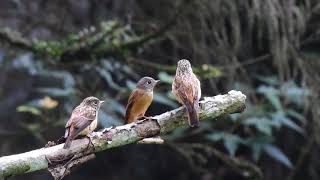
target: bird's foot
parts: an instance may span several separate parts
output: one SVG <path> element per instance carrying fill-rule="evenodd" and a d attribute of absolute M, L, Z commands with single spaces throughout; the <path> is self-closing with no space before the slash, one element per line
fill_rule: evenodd
<path fill-rule="evenodd" d="M 137 119 L 141 120 L 152 120 L 156 119 L 152 116 L 141 116 L 141 117 Z"/>
<path fill-rule="evenodd" d="M 135 124 L 140 124 L 144 122 L 145 121 L 149 120 L 153 121 L 157 121 L 157 119 L 151 116 L 142 116 L 137 119 L 139 121 Z"/>
<path fill-rule="evenodd" d="M 66 140 L 67 139 L 63 136 L 61 137 L 56 141 L 58 145 L 59 144 L 64 143 Z"/>
<path fill-rule="evenodd" d="M 153 118 L 150 116 L 141 116 L 136 120 L 139 120 L 135 123 L 138 124 L 140 124 L 147 120 L 151 120 Z"/>

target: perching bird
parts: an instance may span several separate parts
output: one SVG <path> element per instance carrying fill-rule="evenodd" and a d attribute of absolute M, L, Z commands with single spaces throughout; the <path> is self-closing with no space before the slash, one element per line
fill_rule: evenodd
<path fill-rule="evenodd" d="M 71 145 L 72 140 L 76 138 L 79 135 L 83 135 L 85 136 L 92 132 L 97 126 L 98 112 L 102 103 L 104 102 L 95 97 L 88 97 L 83 100 L 81 104 L 74 109 L 69 120 L 68 121 L 65 127 L 65 135 L 66 141 L 63 148 L 66 149 L 70 147 Z"/>
<path fill-rule="evenodd" d="M 199 113 L 199 100 L 201 96 L 201 91 L 200 82 L 194 73 L 193 73 L 191 65 L 189 61 L 185 59 L 181 59 L 183 60 L 178 61 L 176 72 L 176 73 L 173 84 L 172 85 L 172 91 L 176 98 L 178 102 L 184 105 L 187 111 L 188 115 L 189 124 L 191 127 L 198 126 L 199 124 L 198 111 Z"/>
<path fill-rule="evenodd" d="M 125 119 L 126 123 L 130 123 L 137 120 L 138 118 L 143 117 L 145 113 L 150 105 L 153 99 L 153 90 L 155 86 L 159 81 L 160 80 L 154 80 L 153 78 L 149 77 L 143 77 L 143 78 L 139 80 L 137 84 L 135 89 L 132 92 L 128 100 L 127 107 L 126 105 L 126 110 Z"/>

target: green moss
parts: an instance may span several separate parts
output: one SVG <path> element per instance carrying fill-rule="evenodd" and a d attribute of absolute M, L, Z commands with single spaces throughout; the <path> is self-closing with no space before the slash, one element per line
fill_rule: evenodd
<path fill-rule="evenodd" d="M 14 175 L 21 174 L 22 174 L 28 171 L 29 169 L 30 171 L 30 167 L 29 165 L 25 163 L 21 163 L 21 165 L 20 163 L 18 167 L 18 165 L 16 166 L 12 166 L 8 168 L 3 171 L 3 176 L 5 179 L 10 177 Z"/>
<path fill-rule="evenodd" d="M 33 49 L 39 53 L 43 53 L 48 54 L 54 57 L 57 57 L 61 55 L 65 46 L 61 43 L 57 41 L 48 41 L 36 40 L 38 41 L 34 41 L 32 47 L 33 45 Z"/>

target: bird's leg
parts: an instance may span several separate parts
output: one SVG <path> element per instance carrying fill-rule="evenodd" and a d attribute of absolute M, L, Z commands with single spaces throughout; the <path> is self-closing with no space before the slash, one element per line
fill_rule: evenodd
<path fill-rule="evenodd" d="M 89 142 L 87 148 L 88 149 L 91 147 L 95 148 L 95 147 L 92 141 L 92 137 L 91 133 L 87 134 L 86 136 L 89 140 Z"/>

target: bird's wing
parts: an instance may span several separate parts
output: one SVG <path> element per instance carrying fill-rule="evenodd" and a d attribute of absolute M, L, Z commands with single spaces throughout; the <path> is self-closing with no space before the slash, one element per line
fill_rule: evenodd
<path fill-rule="evenodd" d="M 93 119 L 83 116 L 76 116 L 78 117 L 73 117 L 75 118 L 71 121 L 75 124 L 73 124 L 73 129 L 71 133 L 70 131 L 70 135 L 73 135 L 74 137 L 78 135 L 81 131 L 88 127 L 94 120 L 94 118 L 91 118 Z"/>
<path fill-rule="evenodd" d="M 194 92 L 194 105 L 197 111 L 199 111 L 199 101 L 201 97 L 201 85 L 199 80 L 194 74 L 194 83 L 196 88 L 193 89 L 195 89 Z"/>
<path fill-rule="evenodd" d="M 75 116 L 76 115 L 80 114 L 82 110 L 80 106 L 78 106 L 72 111 L 71 116 L 65 126 L 66 129 L 70 127 L 73 122 L 73 120 Z"/>
<path fill-rule="evenodd" d="M 175 93 L 182 102 L 183 100 L 183 102 L 187 100 L 193 103 L 197 97 L 198 95 L 197 88 L 196 88 L 198 84 L 194 84 L 196 83 L 191 79 L 176 78 L 175 81 L 175 85 L 174 83 L 176 93 Z"/>
<path fill-rule="evenodd" d="M 71 116 L 67 122 L 65 126 L 65 133 L 64 137 L 67 138 L 69 136 L 71 124 L 72 124 L 75 117 L 75 113 L 76 114 L 80 113 L 81 109 L 79 106 L 75 108 L 72 112 Z"/>
<path fill-rule="evenodd" d="M 133 90 L 129 97 L 128 102 L 126 108 L 126 110 L 125 119 L 127 123 L 129 116 L 130 118 L 130 113 L 132 108 L 134 104 L 134 102 L 138 102 L 136 101 L 144 95 L 145 94 L 137 89 L 136 89 L 134 90 Z"/>
<path fill-rule="evenodd" d="M 201 96 L 201 89 L 200 82 L 197 77 L 193 74 L 192 82 L 193 86 L 192 90 L 193 92 L 194 99 L 195 101 L 199 101 L 199 100 Z"/>
<path fill-rule="evenodd" d="M 66 131 L 65 132 L 65 138 L 66 138 L 71 134 L 75 136 L 79 133 L 84 129 L 90 125 L 93 120 L 94 122 L 94 120 L 96 116 L 96 112 L 93 110 L 90 111 L 82 109 L 82 108 L 78 106 L 73 110 L 72 114 L 65 127 Z M 71 127 L 72 125 L 72 129 Z M 95 112 L 92 112 L 93 111 Z"/>

